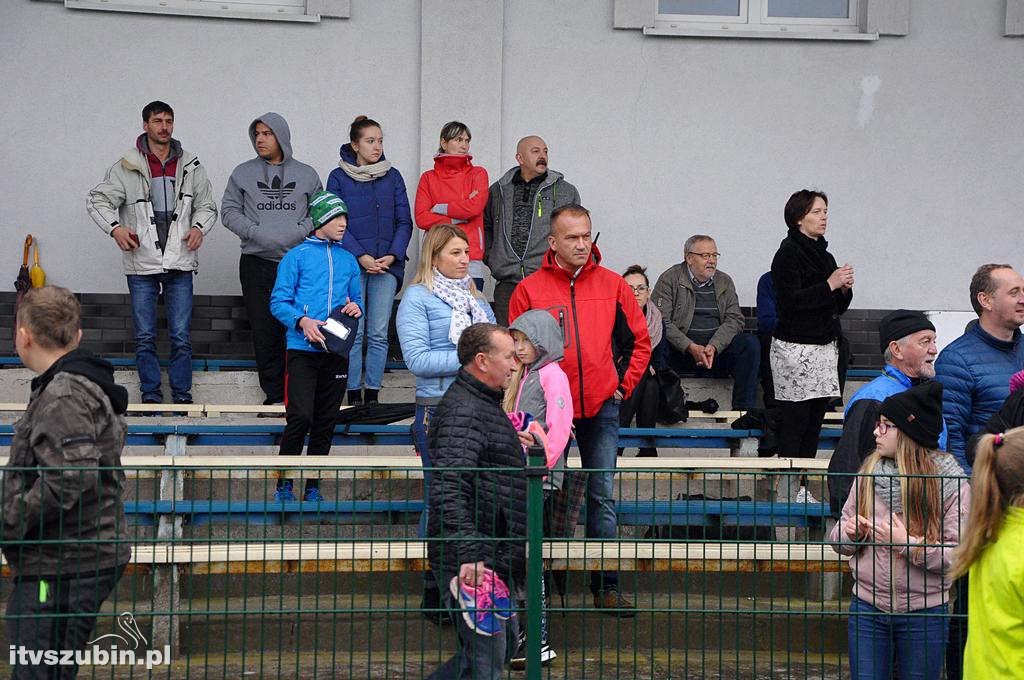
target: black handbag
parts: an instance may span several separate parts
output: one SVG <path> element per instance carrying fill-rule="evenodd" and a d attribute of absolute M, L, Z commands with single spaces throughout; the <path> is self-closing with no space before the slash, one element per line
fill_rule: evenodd
<path fill-rule="evenodd" d="M 657 418 L 658 422 L 666 424 L 673 424 L 686 421 L 689 413 L 686 402 L 686 395 L 681 385 L 679 376 L 667 366 L 655 369 L 655 377 L 659 385 L 658 410 Z"/>

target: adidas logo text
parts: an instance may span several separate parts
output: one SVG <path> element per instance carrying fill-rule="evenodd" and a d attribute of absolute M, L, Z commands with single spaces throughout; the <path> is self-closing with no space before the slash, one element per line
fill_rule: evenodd
<path fill-rule="evenodd" d="M 259 210 L 296 210 L 296 202 L 285 202 L 281 201 L 275 202 L 270 202 L 263 202 L 257 203 L 256 208 Z"/>

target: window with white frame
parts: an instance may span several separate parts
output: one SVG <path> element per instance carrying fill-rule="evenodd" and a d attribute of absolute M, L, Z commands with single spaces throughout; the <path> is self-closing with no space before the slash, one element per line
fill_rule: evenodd
<path fill-rule="evenodd" d="M 709 36 L 735 34 L 762 37 L 788 37 L 842 39 L 874 39 L 878 34 L 869 34 L 863 30 L 863 0 L 651 0 L 654 7 L 653 26 L 645 27 L 645 32 L 653 34 Z"/>

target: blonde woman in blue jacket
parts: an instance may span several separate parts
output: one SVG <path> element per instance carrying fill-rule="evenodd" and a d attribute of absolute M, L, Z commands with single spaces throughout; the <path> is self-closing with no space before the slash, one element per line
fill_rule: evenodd
<path fill-rule="evenodd" d="M 436 405 L 454 379 L 460 368 L 456 348 L 461 332 L 475 322 L 496 322 L 493 312 L 469 276 L 470 248 L 467 234 L 455 225 L 446 224 L 433 227 L 425 236 L 415 277 L 404 293 L 397 314 L 396 324 L 404 361 L 416 380 L 416 406 L 412 429 L 415 447 L 424 468 L 424 498 L 429 498 L 431 457 L 427 442 L 427 434 L 430 418 Z M 428 571 L 424 576 L 424 615 L 433 620 L 441 618 L 440 593 Z M 426 509 L 421 515 L 418 536 L 425 536 L 427 516 Z"/>

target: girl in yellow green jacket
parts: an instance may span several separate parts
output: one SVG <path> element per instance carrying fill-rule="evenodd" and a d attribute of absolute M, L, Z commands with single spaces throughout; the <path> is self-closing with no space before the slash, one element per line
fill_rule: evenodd
<path fill-rule="evenodd" d="M 1024 427 L 1018 427 L 1004 433 L 983 435 L 978 445 L 971 483 L 972 500 L 967 529 L 956 556 L 953 579 L 969 572 L 968 632 L 964 662 L 964 680 L 979 680 L 991 678 L 1024 678 L 1024 560 L 1020 557 L 1024 546 Z"/>

